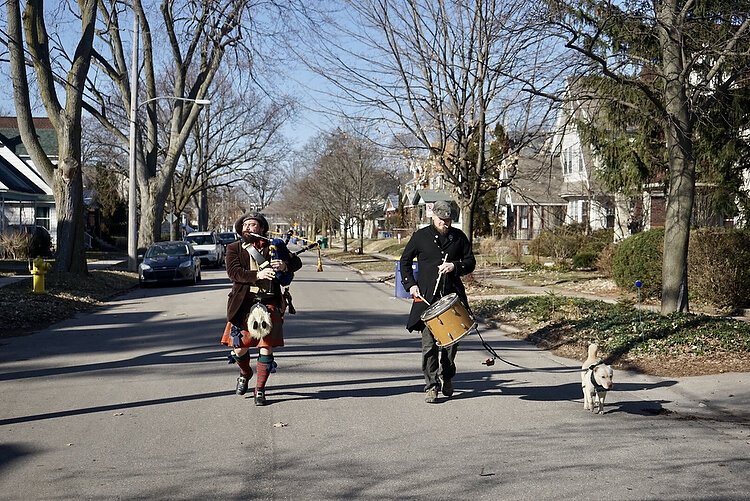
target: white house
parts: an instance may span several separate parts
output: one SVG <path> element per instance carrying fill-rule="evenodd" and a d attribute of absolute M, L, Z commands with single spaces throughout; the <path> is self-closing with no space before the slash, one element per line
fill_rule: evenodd
<path fill-rule="evenodd" d="M 628 215 L 616 214 L 615 197 L 602 186 L 595 175 L 600 163 L 588 145 L 583 143 L 575 124 L 576 119 L 587 121 L 592 119 L 594 106 L 591 101 L 583 101 L 576 99 L 570 86 L 567 90 L 568 97 L 558 113 L 552 144 L 553 159 L 557 157 L 559 167 L 562 172 L 562 182 L 559 195 L 566 203 L 565 224 L 578 223 L 586 225 L 593 230 L 608 228 L 614 228 L 616 233 L 627 230 Z"/>
<path fill-rule="evenodd" d="M 36 169 L 21 141 L 15 117 L 0 117 L 0 232 L 6 231 L 10 225 L 37 225 L 45 227 L 50 233 L 53 243 L 56 242 L 56 227 L 57 221 L 53 191 Z M 44 135 L 43 145 L 52 159 L 56 161 L 57 148 L 54 133 L 48 118 L 34 118 L 35 126 L 40 137 Z"/>

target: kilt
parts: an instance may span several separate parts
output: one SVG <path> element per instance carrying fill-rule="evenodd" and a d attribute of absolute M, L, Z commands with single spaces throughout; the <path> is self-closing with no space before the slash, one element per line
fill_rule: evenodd
<path fill-rule="evenodd" d="M 261 348 L 267 348 L 280 347 L 284 346 L 283 329 L 283 313 L 277 306 L 271 304 L 266 305 L 271 317 L 271 332 L 267 335 L 260 339 L 254 338 L 247 330 L 247 325 L 240 326 L 242 330 L 241 347 L 244 348 L 256 347 Z M 231 328 L 232 324 L 227 322 L 220 340 L 221 344 L 232 348 Z"/>

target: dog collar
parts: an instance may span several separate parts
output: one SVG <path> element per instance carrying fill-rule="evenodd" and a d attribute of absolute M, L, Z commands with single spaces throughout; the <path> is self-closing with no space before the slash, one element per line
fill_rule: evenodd
<path fill-rule="evenodd" d="M 595 366 L 601 364 L 597 364 L 593 366 L 592 367 L 590 379 L 591 382 L 597 392 L 605 392 L 606 388 L 596 382 L 595 377 L 594 370 L 593 372 L 593 367 L 597 367 Z"/>

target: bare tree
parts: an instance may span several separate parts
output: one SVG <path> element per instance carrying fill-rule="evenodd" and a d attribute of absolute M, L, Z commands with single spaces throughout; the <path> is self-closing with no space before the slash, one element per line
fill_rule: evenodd
<path fill-rule="evenodd" d="M 341 226 L 344 250 L 348 250 L 348 240 L 351 231 L 356 224 L 359 239 L 358 252 L 363 252 L 364 227 L 366 220 L 383 201 L 389 190 L 393 188 L 393 177 L 388 169 L 388 165 L 381 151 L 373 145 L 371 140 L 353 131 L 349 132 L 340 129 L 318 137 L 321 143 L 312 167 L 297 184 L 295 189 L 307 195 L 303 198 L 308 207 L 318 205 L 322 208 L 321 212 L 329 216 Z"/>
<path fill-rule="evenodd" d="M 264 165 L 257 166 L 257 169 L 253 172 L 247 173 L 240 185 L 247 198 L 255 203 L 257 210 L 261 211 L 269 205 L 272 201 L 276 200 L 284 186 L 284 182 L 286 175 L 283 171 L 281 162 L 269 162 Z"/>
<path fill-rule="evenodd" d="M 318 160 L 323 154 L 323 148 L 325 135 L 321 133 L 315 137 L 310 139 L 304 148 L 296 153 L 287 170 L 285 187 L 280 194 L 280 200 L 295 217 L 296 222 L 300 222 L 307 233 L 328 235 L 329 229 L 334 228 L 339 219 L 334 208 L 330 207 L 316 180 L 315 171 Z"/>
<path fill-rule="evenodd" d="M 172 197 L 173 212 L 178 215 L 193 199 L 197 199 L 199 229 L 207 230 L 210 217 L 208 206 L 208 193 L 222 187 L 236 186 L 246 191 L 252 187 L 275 187 L 274 191 L 263 190 L 264 198 L 263 207 L 271 201 L 283 179 L 278 167 L 288 150 L 281 136 L 281 127 L 294 111 L 294 105 L 289 98 L 269 103 L 262 95 L 251 90 L 242 91 L 233 87 L 229 74 L 224 74 L 220 81 L 216 81 L 211 93 L 212 99 L 210 107 L 200 116 L 182 153 L 182 160 L 175 173 Z"/>
<path fill-rule="evenodd" d="M 486 165 L 487 134 L 498 122 L 515 137 L 514 149 L 507 150 L 508 156 L 516 153 L 547 123 L 549 107 L 533 107 L 533 95 L 523 93 L 523 86 L 508 74 L 523 72 L 533 82 L 544 66 L 539 61 L 548 54 L 542 50 L 531 32 L 521 28 L 532 4 L 523 0 L 511 1 L 478 0 L 461 2 L 418 0 L 353 0 L 347 4 L 352 17 L 336 24 L 334 28 L 322 36 L 325 49 L 314 63 L 340 90 L 346 113 L 384 125 L 397 137 L 405 131 L 418 140 L 419 147 L 429 152 L 442 168 L 449 183 L 454 186 L 463 215 L 464 230 L 471 236 L 471 214 L 479 202 Z"/>
<path fill-rule="evenodd" d="M 252 0 L 224 0 L 211 2 L 162 0 L 158 18 L 138 0 L 126 3 L 132 5 L 142 30 L 144 59 L 139 71 L 144 81 L 143 95 L 138 98 L 146 107 L 146 116 L 130 117 L 125 112 L 131 100 L 128 58 L 122 38 L 121 16 L 127 11 L 126 6 L 115 0 L 109 3 L 99 0 L 105 29 L 100 32 L 102 42 L 109 55 L 97 51 L 95 59 L 100 78 L 91 78 L 87 87 L 90 100 L 85 108 L 103 124 L 125 145 L 129 139 L 123 131 L 131 118 L 143 126 L 138 128 L 137 151 L 137 180 L 140 198 L 139 246 L 145 246 L 158 238 L 164 209 L 181 153 L 202 109 L 195 101 L 208 99 L 211 85 L 228 53 L 235 56 L 236 84 L 241 86 L 258 55 L 252 34 L 257 33 L 260 16 L 256 10 L 280 7 L 281 3 Z M 160 107 L 167 110 L 168 135 L 165 140 L 159 137 Z M 169 92 L 160 87 L 166 81 L 171 82 Z M 166 50 L 162 50 L 160 35 L 165 36 Z M 107 78 L 113 88 L 107 88 L 103 82 Z M 160 77 L 162 71 L 170 76 L 169 80 Z M 269 19 L 274 17 L 265 11 Z"/>
<path fill-rule="evenodd" d="M 97 6 L 96 0 L 78 0 L 77 5 L 80 17 L 81 33 L 76 44 L 74 55 L 67 61 L 52 53 L 46 25 L 44 3 L 40 1 L 27 1 L 22 15 L 17 1 L 5 1 L 7 16 L 7 42 L 15 105 L 21 138 L 34 163 L 47 183 L 53 188 L 57 213 L 57 251 L 55 270 L 87 274 L 84 243 L 83 191 L 81 151 L 81 117 L 84 84 L 91 62 Z M 56 132 L 58 144 L 58 164 L 54 165 L 44 151 L 36 134 L 32 119 L 31 95 L 26 68 L 27 64 L 33 66 L 42 102 Z M 57 65 L 61 60 L 68 65 L 66 71 Z M 63 92 L 62 103 L 58 91 Z M 21 32 L 25 33 L 25 43 Z"/>

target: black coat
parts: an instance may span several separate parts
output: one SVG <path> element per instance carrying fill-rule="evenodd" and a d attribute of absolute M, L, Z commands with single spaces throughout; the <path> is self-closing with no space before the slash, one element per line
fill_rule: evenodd
<path fill-rule="evenodd" d="M 407 293 L 414 284 L 418 285 L 421 294 L 432 305 L 436 299 L 455 292 L 467 306 L 468 303 L 465 289 L 460 277 L 473 272 L 476 264 L 471 243 L 465 234 L 459 229 L 450 226 L 448 234 L 441 238 L 432 224 L 417 231 L 412 235 L 405 248 L 400 259 L 401 281 Z M 420 317 L 429 306 L 423 301 L 414 301 L 407 324 L 408 331 L 422 330 L 425 326 Z M 447 261 L 455 264 L 455 271 L 442 276 L 436 292 L 435 288 L 438 275 L 438 268 L 447 255 Z M 418 266 L 416 281 L 411 264 L 416 257 Z"/>

